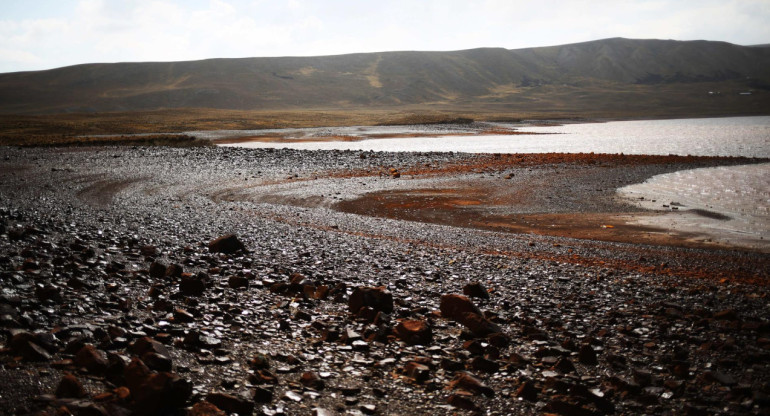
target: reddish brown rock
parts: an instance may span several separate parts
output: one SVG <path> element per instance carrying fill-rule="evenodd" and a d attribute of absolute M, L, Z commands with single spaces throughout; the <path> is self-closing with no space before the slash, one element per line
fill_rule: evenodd
<path fill-rule="evenodd" d="M 276 376 L 269 371 L 265 369 L 255 370 L 254 374 L 249 377 L 249 380 L 254 384 L 277 384 L 278 380 Z"/>
<path fill-rule="evenodd" d="M 139 356 L 141 356 L 149 352 L 153 352 L 170 358 L 169 352 L 165 345 L 149 337 L 142 337 L 137 340 L 129 346 L 129 351 Z"/>
<path fill-rule="evenodd" d="M 576 370 L 573 363 L 568 359 L 566 358 L 561 358 L 554 364 L 553 369 L 554 369 L 564 373 L 568 373 L 575 372 Z"/>
<path fill-rule="evenodd" d="M 247 398 L 218 392 L 211 393 L 206 396 L 206 400 L 227 413 L 235 413 L 241 416 L 251 416 L 254 410 L 254 402 Z"/>
<path fill-rule="evenodd" d="M 447 398 L 447 402 L 454 407 L 461 409 L 473 411 L 480 411 L 481 409 L 469 398 L 462 395 L 456 394 L 452 394 Z"/>
<path fill-rule="evenodd" d="M 167 267 L 166 265 L 160 262 L 156 261 L 155 261 L 150 265 L 149 272 L 150 276 L 154 278 L 161 278 L 165 276 L 166 275 Z"/>
<path fill-rule="evenodd" d="M 456 294 L 448 294 L 442 296 L 440 300 L 440 309 L 441 313 L 444 318 L 459 322 L 462 320 L 465 313 L 472 313 L 481 316 L 481 312 L 470 299 L 465 296 Z"/>
<path fill-rule="evenodd" d="M 59 287 L 49 284 L 44 285 L 37 285 L 35 289 L 35 294 L 39 300 L 44 301 L 51 300 L 57 302 L 61 302 L 62 300 L 61 290 Z"/>
<path fill-rule="evenodd" d="M 489 299 L 489 292 L 483 284 L 479 282 L 472 282 L 467 284 L 463 288 L 463 292 L 467 297 L 472 298 L 476 298 Z"/>
<path fill-rule="evenodd" d="M 502 332 L 502 328 L 498 325 L 492 322 L 480 315 L 470 312 L 464 312 L 457 321 L 466 326 L 476 337 L 483 337 Z"/>
<path fill-rule="evenodd" d="M 572 397 L 557 396 L 546 405 L 545 409 L 558 414 L 568 416 L 595 416 L 597 413 L 580 405 L 580 400 Z"/>
<path fill-rule="evenodd" d="M 524 381 L 518 388 L 514 395 L 525 400 L 532 402 L 536 402 L 538 395 L 538 390 L 531 381 Z"/>
<path fill-rule="evenodd" d="M 423 364 L 419 363 L 415 361 L 411 361 L 404 367 L 403 371 L 405 375 L 418 383 L 422 383 L 426 381 L 430 378 L 430 368 Z"/>
<path fill-rule="evenodd" d="M 194 317 L 194 316 L 185 310 L 181 308 L 176 308 L 173 313 L 173 316 L 176 322 L 185 323 L 193 322 L 195 318 Z"/>
<path fill-rule="evenodd" d="M 267 403 L 272 402 L 273 398 L 273 390 L 268 388 L 262 387 L 256 387 L 254 390 L 254 394 L 252 398 L 254 402 L 261 403 Z"/>
<path fill-rule="evenodd" d="M 312 372 L 304 372 L 300 377 L 300 382 L 303 386 L 311 388 L 317 390 L 322 390 L 325 386 L 324 382 L 316 373 Z"/>
<path fill-rule="evenodd" d="M 249 283 L 249 280 L 245 277 L 233 275 L 228 278 L 228 283 L 229 287 L 235 289 L 248 287 Z"/>
<path fill-rule="evenodd" d="M 270 369 L 270 361 L 266 354 L 258 353 L 253 356 L 249 363 L 252 368 L 257 369 Z"/>
<path fill-rule="evenodd" d="M 135 410 L 137 414 L 155 414 L 164 409 L 175 409 L 183 407 L 190 396 L 192 392 L 192 385 L 187 381 L 174 374 L 166 372 L 152 374 L 134 389 L 130 389 L 135 403 Z"/>
<path fill-rule="evenodd" d="M 150 369 L 138 358 L 133 358 L 124 371 L 124 376 L 126 385 L 131 392 L 138 391 L 150 376 L 152 374 Z"/>
<path fill-rule="evenodd" d="M 403 320 L 395 327 L 394 331 L 395 335 L 404 342 L 410 345 L 429 345 L 432 340 L 432 330 L 425 320 Z"/>
<path fill-rule="evenodd" d="M 199 274 L 194 276 L 183 276 L 180 282 L 179 287 L 180 292 L 188 296 L 199 296 L 204 293 L 206 288 L 205 281 Z"/>
<path fill-rule="evenodd" d="M 738 320 L 738 316 L 735 310 L 731 309 L 726 309 L 728 310 L 723 310 L 714 314 L 713 318 L 717 320 L 724 320 L 733 321 Z"/>
<path fill-rule="evenodd" d="M 97 374 L 104 374 L 108 368 L 109 362 L 106 353 L 96 348 L 92 345 L 84 345 L 77 353 L 74 359 L 75 366 L 86 368 L 90 373 Z"/>
<path fill-rule="evenodd" d="M 187 413 L 187 416 L 227 416 L 227 414 L 212 403 L 205 401 L 200 401 L 193 406 Z"/>
<path fill-rule="evenodd" d="M 86 391 L 82 385 L 79 381 L 74 375 L 70 374 L 65 374 L 62 378 L 56 390 L 55 394 L 57 398 L 82 398 L 88 395 Z"/>
<path fill-rule="evenodd" d="M 245 247 L 242 242 L 238 239 L 236 235 L 232 234 L 228 234 L 220 237 L 210 242 L 208 246 L 209 250 L 212 252 L 228 254 L 233 254 L 239 251 L 246 251 Z"/>
<path fill-rule="evenodd" d="M 175 263 L 173 264 L 172 264 L 167 267 L 165 275 L 166 277 L 179 278 L 182 276 L 183 272 L 183 266 L 179 264 Z"/>
<path fill-rule="evenodd" d="M 27 332 L 18 332 L 12 336 L 10 341 L 9 346 L 14 354 L 20 356 L 29 361 L 46 361 L 51 359 L 50 354 L 42 347 L 37 343 L 37 339 L 34 334 Z"/>
<path fill-rule="evenodd" d="M 500 370 L 500 365 L 496 362 L 480 356 L 476 356 L 471 362 L 471 368 L 476 371 L 479 371 L 489 373 L 495 373 Z"/>
<path fill-rule="evenodd" d="M 494 397 L 494 391 L 480 380 L 467 372 L 462 371 L 458 371 L 455 376 L 450 382 L 448 388 L 451 389 L 462 389 L 475 394 L 482 394 L 489 397 Z"/>
<path fill-rule="evenodd" d="M 393 312 L 393 301 L 392 294 L 383 287 L 359 287 L 354 290 L 349 299 L 349 308 L 350 312 L 356 314 L 362 307 L 370 307 L 374 310 L 389 313 Z"/>
<path fill-rule="evenodd" d="M 597 355 L 594 349 L 588 344 L 584 344 L 580 349 L 578 353 L 578 359 L 580 363 L 587 365 L 597 365 L 598 363 Z"/>

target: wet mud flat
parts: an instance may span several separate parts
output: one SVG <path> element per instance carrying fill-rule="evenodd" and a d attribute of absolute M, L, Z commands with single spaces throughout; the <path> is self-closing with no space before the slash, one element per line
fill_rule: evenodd
<path fill-rule="evenodd" d="M 187 149 L 113 147 L 73 149 L 0 148 L 0 323 L 2 335 L 0 414 L 54 414 L 61 409 L 80 414 L 186 414 L 217 414 L 214 407 L 237 414 L 441 414 L 453 413 L 524 414 L 767 414 L 770 404 L 770 329 L 767 306 L 768 254 L 737 249 L 576 238 L 550 233 L 498 231 L 489 219 L 545 216 L 639 214 L 642 210 L 616 201 L 612 190 L 657 174 L 681 169 L 752 162 L 747 160 L 579 155 L 476 155 L 437 153 L 310 152 L 211 148 Z M 425 218 L 441 209 L 459 216 L 450 222 Z M 459 208 L 485 206 L 474 215 Z"/>

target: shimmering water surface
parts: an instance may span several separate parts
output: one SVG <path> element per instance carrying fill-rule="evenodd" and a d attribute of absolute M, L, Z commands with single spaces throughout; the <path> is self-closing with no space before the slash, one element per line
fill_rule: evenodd
<path fill-rule="evenodd" d="M 270 143 L 250 142 L 227 145 L 232 146 L 260 148 L 287 148 L 313 150 L 332 150 L 415 151 L 450 151 L 476 153 L 513 153 L 586 152 L 666 155 L 671 154 L 686 155 L 770 157 L 770 116 L 698 119 L 622 121 L 600 123 L 570 124 L 550 127 L 521 127 L 518 131 L 538 133 L 554 133 L 545 135 L 460 135 L 412 138 L 371 139 L 354 142 L 322 142 Z M 402 131 L 412 133 L 413 127 L 390 128 L 394 135 Z M 369 129 L 364 127 L 346 128 L 340 134 L 354 134 L 357 129 Z M 241 135 L 260 134 L 265 131 L 240 132 Z"/>
<path fill-rule="evenodd" d="M 355 142 L 241 143 L 232 146 L 263 148 L 287 148 L 315 150 L 432 151 L 449 151 L 479 153 L 515 153 L 584 152 L 633 154 L 770 157 L 770 116 L 752 117 L 628 121 L 576 124 L 540 127 L 523 125 L 518 131 L 553 134 L 541 135 L 457 135 L 436 137 L 376 139 Z M 655 210 L 671 211 L 673 201 L 677 215 L 665 215 L 643 218 L 643 224 L 701 235 L 704 239 L 770 251 L 770 164 L 754 165 L 691 170 L 656 176 L 643 183 L 619 189 L 618 195 L 630 202 Z M 721 214 L 714 218 L 710 213 Z"/>

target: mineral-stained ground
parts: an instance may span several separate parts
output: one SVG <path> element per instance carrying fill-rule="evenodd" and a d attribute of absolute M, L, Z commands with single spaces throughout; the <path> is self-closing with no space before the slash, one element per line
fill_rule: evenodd
<path fill-rule="evenodd" d="M 215 148 L 86 147 L 82 148 L 1 148 L 0 164 L 0 414 L 289 414 L 565 414 L 770 414 L 770 322 L 767 284 L 770 259 L 764 252 L 712 246 L 689 237 L 624 225 L 619 215 L 648 215 L 615 199 L 615 188 L 679 169 L 753 162 L 735 159 L 586 155 L 486 155 L 276 151 Z"/>

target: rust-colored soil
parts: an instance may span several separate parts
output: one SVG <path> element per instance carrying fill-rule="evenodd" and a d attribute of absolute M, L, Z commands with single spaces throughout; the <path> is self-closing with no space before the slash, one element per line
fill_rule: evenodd
<path fill-rule="evenodd" d="M 337 209 L 347 212 L 394 219 L 514 233 L 574 238 L 574 242 L 562 243 L 583 247 L 604 242 L 631 243 L 614 249 L 629 254 L 618 258 L 585 256 L 583 250 L 561 254 L 546 252 L 500 253 L 535 258 L 681 276 L 749 282 L 767 280 L 750 271 L 757 268 L 747 268 L 745 274 L 728 259 L 714 262 L 709 256 L 720 256 L 710 251 L 691 253 L 687 256 L 701 256 L 704 263 L 714 267 L 691 269 L 670 264 L 663 259 L 671 256 L 670 250 L 677 247 L 706 249 L 729 248 L 700 235 L 633 224 L 639 217 L 662 214 L 637 209 L 618 201 L 615 195 L 617 187 L 626 185 L 619 178 L 631 171 L 653 165 L 675 165 L 685 170 L 707 159 L 702 157 L 601 155 L 597 154 L 536 154 L 531 155 L 492 155 L 480 157 L 473 162 L 456 165 L 404 168 L 400 173 L 417 177 L 434 176 L 442 179 L 436 187 L 388 190 L 368 193 L 359 198 L 338 203 Z M 515 173 L 506 177 L 505 172 Z"/>
<path fill-rule="evenodd" d="M 381 133 L 354 135 L 313 135 L 297 137 L 290 135 L 277 133 L 273 134 L 255 135 L 217 140 L 217 144 L 233 144 L 253 142 L 266 143 L 298 143 L 321 142 L 354 142 L 372 139 L 422 138 L 427 137 L 477 135 L 481 136 L 490 135 L 533 135 L 552 134 L 550 133 L 542 133 L 522 132 L 514 130 L 502 128 L 496 128 L 492 129 L 486 129 L 475 132 L 437 132 L 415 133 Z"/>

